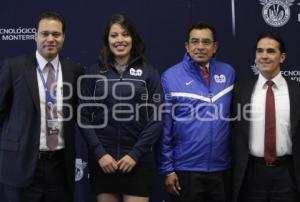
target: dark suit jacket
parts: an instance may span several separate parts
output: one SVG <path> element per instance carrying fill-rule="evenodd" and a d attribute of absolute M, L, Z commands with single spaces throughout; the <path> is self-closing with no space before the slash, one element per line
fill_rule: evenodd
<path fill-rule="evenodd" d="M 249 154 L 249 148 L 248 144 L 249 136 L 249 121 L 245 120 L 242 115 L 240 120 L 234 121 L 232 130 L 233 134 L 232 139 L 233 137 L 233 202 L 238 201 L 237 200 L 244 178 L 246 172 Z M 296 180 L 300 186 L 300 118 L 300 109 L 299 105 L 300 99 L 300 85 L 296 82 L 286 78 L 289 93 L 290 103 L 290 116 L 291 126 L 292 142 L 293 146 L 292 151 L 293 158 L 296 175 Z M 235 91 L 233 101 L 233 116 L 236 117 L 238 113 L 238 104 L 242 107 L 246 105 L 251 103 L 251 98 L 253 89 L 256 82 L 258 78 L 254 78 L 247 81 L 237 82 L 235 86 Z M 249 106 L 246 110 L 250 110 Z M 250 117 L 249 114 L 246 116 Z"/>
<path fill-rule="evenodd" d="M 19 187 L 27 186 L 31 182 L 37 163 L 40 138 L 40 106 L 39 93 L 36 68 L 36 60 L 34 55 L 27 55 L 6 60 L 0 72 L 0 163 L 0 182 L 9 185 Z M 77 104 L 77 77 L 81 74 L 82 70 L 81 66 L 67 59 L 60 58 L 63 78 L 63 82 L 67 82 L 73 86 L 72 90 L 68 86 L 64 85 L 63 91 L 64 97 L 72 94 L 71 98 L 64 100 L 64 104 L 70 104 L 73 108 L 73 118 L 69 121 L 63 121 L 63 133 L 65 144 L 65 156 L 66 174 L 70 190 L 74 189 L 75 157 L 74 134 L 75 116 Z M 63 107 L 63 116 L 68 117 L 71 111 Z"/>

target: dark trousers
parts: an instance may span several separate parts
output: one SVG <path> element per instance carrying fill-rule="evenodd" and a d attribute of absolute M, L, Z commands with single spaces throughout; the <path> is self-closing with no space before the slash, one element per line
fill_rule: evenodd
<path fill-rule="evenodd" d="M 264 162 L 263 158 L 250 157 L 248 165 L 247 171 L 243 185 L 240 193 L 239 202 L 299 202 L 300 200 L 296 182 L 295 174 L 291 157 L 272 166 L 268 165 Z"/>
<path fill-rule="evenodd" d="M 5 198 L 0 200 L 2 202 L 72 202 L 72 194 L 67 188 L 67 180 L 65 172 L 64 159 L 64 155 L 62 151 L 61 154 L 55 155 L 50 158 L 46 155 L 44 155 L 38 160 L 36 169 L 32 183 L 28 187 L 20 188 L 15 187 L 7 185 L 3 185 L 3 189 Z"/>
<path fill-rule="evenodd" d="M 214 172 L 209 173 L 207 172 L 196 172 L 176 171 L 177 176 L 178 175 L 181 188 L 180 196 L 170 195 L 170 201 L 173 202 L 229 202 L 230 186 L 230 171 Z"/>

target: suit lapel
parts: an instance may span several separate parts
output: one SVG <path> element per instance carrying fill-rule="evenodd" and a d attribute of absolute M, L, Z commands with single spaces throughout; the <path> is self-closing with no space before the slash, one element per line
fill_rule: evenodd
<path fill-rule="evenodd" d="M 257 80 L 258 79 L 251 79 L 250 81 L 249 79 L 249 83 L 248 81 L 245 86 L 242 90 L 243 99 L 244 103 L 242 104 L 250 104 L 251 102 L 252 93 L 254 89 L 255 84 Z"/>
<path fill-rule="evenodd" d="M 70 111 L 68 108 L 68 106 L 70 106 L 72 98 L 74 96 L 73 94 L 77 92 L 71 89 L 75 88 L 74 80 L 73 73 L 73 72 L 70 68 L 70 66 L 66 59 L 60 58 L 61 68 L 62 72 L 63 88 L 63 115 L 65 118 L 69 116 L 70 115 Z"/>
<path fill-rule="evenodd" d="M 34 55 L 30 56 L 29 55 L 25 64 L 25 77 L 26 83 L 27 83 L 30 90 L 30 93 L 33 100 L 35 106 L 38 111 L 40 111 L 40 106 L 39 91 L 37 77 L 36 67 L 37 65 L 36 60 Z M 69 69 L 68 61 L 67 63 L 65 59 L 60 58 L 62 74 L 62 79 L 64 83 L 71 84 L 69 85 L 63 85 L 63 94 L 64 98 L 66 97 L 70 97 L 74 91 L 70 92 L 71 89 L 70 85 L 74 86 L 73 79 L 73 73 L 74 72 Z M 70 98 L 68 99 L 64 99 L 64 104 L 66 103 L 70 103 Z M 64 112 L 66 109 L 66 107 L 64 107 Z"/>
<path fill-rule="evenodd" d="M 36 66 L 36 60 L 34 56 L 32 55 L 30 56 L 29 56 L 26 63 L 25 64 L 25 79 L 27 83 L 30 90 L 30 93 L 32 97 L 34 104 L 38 112 L 39 110 L 40 112 L 40 104 L 39 93 L 37 77 Z"/>
<path fill-rule="evenodd" d="M 289 96 L 290 102 L 290 113 L 291 131 L 292 136 L 294 133 L 295 128 L 297 121 L 298 116 L 297 103 L 297 96 L 299 92 L 296 91 L 299 91 L 291 80 L 287 79 L 286 79 L 288 87 Z"/>
<path fill-rule="evenodd" d="M 73 88 L 73 71 L 69 69 L 70 67 L 66 61 L 65 59 L 60 58 L 61 67 L 62 73 L 62 81 L 68 85 L 63 85 L 63 97 L 65 98 L 69 97 L 71 92 L 69 91 L 71 90 L 69 85 L 72 85 Z M 64 101 L 65 103 L 65 100 L 69 100 L 68 99 L 64 99 Z"/>
<path fill-rule="evenodd" d="M 242 110 L 252 111 L 251 110 L 251 103 L 252 93 L 254 89 L 257 79 L 252 78 L 247 82 L 243 82 L 243 84 L 239 84 L 242 86 L 240 90 L 241 96 L 241 106 L 243 107 Z M 249 129 L 251 117 L 251 113 L 249 114 L 247 114 L 247 120 L 246 117 L 242 117 L 244 121 L 243 122 L 243 127 L 245 131 L 246 136 L 244 137 L 247 144 L 248 146 L 249 139 L 249 135 L 250 127 Z M 244 116 L 244 113 L 242 113 L 242 116 Z M 250 106 L 246 108 L 245 107 L 245 106 Z"/>

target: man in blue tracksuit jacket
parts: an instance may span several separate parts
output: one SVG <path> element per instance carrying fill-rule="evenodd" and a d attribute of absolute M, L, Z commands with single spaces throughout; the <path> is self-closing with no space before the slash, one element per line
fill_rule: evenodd
<path fill-rule="evenodd" d="M 231 163 L 230 134 L 230 107 L 235 78 L 235 71 L 230 65 L 218 61 L 214 58 L 218 45 L 216 39 L 215 29 L 211 25 L 204 23 L 197 23 L 188 30 L 185 46 L 187 51 L 182 62 L 175 65 L 164 72 L 161 79 L 165 95 L 164 122 L 164 131 L 160 141 L 159 159 L 158 157 L 160 172 L 165 175 L 165 183 L 170 196 L 171 201 L 202 202 L 222 202 L 229 201 L 230 186 L 229 179 L 229 170 Z"/>

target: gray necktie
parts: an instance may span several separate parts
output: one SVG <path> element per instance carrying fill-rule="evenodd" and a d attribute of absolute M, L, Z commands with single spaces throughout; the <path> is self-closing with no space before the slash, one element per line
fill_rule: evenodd
<path fill-rule="evenodd" d="M 53 66 L 51 63 L 47 63 L 46 67 L 48 68 L 48 74 L 46 83 L 49 91 L 52 98 L 54 98 L 54 90 L 56 86 L 55 81 L 55 71 Z M 58 143 L 58 135 L 57 133 L 51 134 L 49 134 L 49 130 L 47 130 L 46 140 L 48 148 L 53 151 L 57 147 Z M 57 119 L 57 111 L 56 102 L 54 105 L 49 102 L 49 100 L 46 100 L 46 112 L 47 120 L 51 119 Z M 46 124 L 48 124 L 48 120 L 46 123 Z M 47 125 L 47 129 L 48 127 L 48 125 Z"/>

